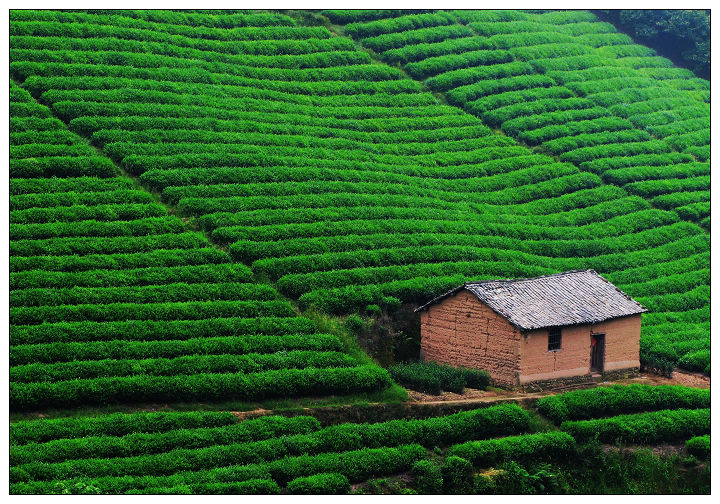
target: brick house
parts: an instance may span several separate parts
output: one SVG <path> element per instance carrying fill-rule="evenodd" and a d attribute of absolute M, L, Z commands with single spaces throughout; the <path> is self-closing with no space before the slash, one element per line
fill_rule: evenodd
<path fill-rule="evenodd" d="M 414 310 L 421 313 L 421 352 L 426 360 L 450 365 L 486 369 L 497 384 L 512 385 L 638 368 L 641 313 L 648 311 L 593 270 L 581 270 L 525 279 L 467 282 Z"/>

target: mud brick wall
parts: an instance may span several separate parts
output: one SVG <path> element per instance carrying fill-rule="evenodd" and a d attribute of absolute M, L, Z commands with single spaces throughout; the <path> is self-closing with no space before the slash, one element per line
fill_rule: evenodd
<path fill-rule="evenodd" d="M 610 320 L 592 325 L 592 332 L 597 333 L 605 333 L 605 350 L 604 371 L 612 371 L 616 370 L 638 368 L 640 367 L 639 354 L 639 345 L 641 329 L 641 314 L 624 317 Z"/>
<path fill-rule="evenodd" d="M 426 360 L 449 365 L 484 369 L 489 372 L 495 383 L 506 385 L 514 385 L 518 383 L 521 332 L 505 319 L 479 300 L 474 294 L 464 290 L 421 312 L 421 350 Z"/>
<path fill-rule="evenodd" d="M 561 349 L 548 352 L 548 330 L 544 329 L 526 332 L 521 341 L 520 348 L 521 359 L 520 364 L 520 383 L 526 383 L 539 380 L 550 380 L 564 377 L 584 375 L 589 374 L 590 366 L 590 326 L 586 325 L 561 327 Z"/>

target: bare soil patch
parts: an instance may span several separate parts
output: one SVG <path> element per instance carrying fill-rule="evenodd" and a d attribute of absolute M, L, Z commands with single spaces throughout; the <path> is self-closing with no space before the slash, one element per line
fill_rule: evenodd
<path fill-rule="evenodd" d="M 670 378 L 652 373 L 642 373 L 636 377 L 614 381 L 613 383 L 642 383 L 654 385 L 681 385 L 699 388 L 710 388 L 710 377 L 704 375 L 700 373 L 693 373 L 680 370 L 676 368 Z M 603 384 L 611 382 L 603 382 Z"/>

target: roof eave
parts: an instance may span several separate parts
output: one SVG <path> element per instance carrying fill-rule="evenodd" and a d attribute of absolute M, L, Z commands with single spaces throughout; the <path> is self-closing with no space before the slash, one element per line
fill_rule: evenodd
<path fill-rule="evenodd" d="M 437 303 L 443 299 L 458 292 L 466 287 L 466 283 L 465 283 L 448 291 L 443 294 L 432 299 L 423 305 L 415 309 L 414 314 L 428 308 L 432 305 Z"/>

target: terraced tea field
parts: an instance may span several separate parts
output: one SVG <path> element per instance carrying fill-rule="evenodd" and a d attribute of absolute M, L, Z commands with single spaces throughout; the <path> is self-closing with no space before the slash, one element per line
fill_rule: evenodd
<path fill-rule="evenodd" d="M 709 225 L 709 164 L 694 145 L 680 148 L 673 131 L 689 126 L 672 115 L 685 113 L 700 135 L 708 129 L 707 85 L 647 54 L 608 26 L 581 12 L 539 15 L 480 12 L 418 14 L 345 24 L 345 31 L 389 63 L 401 62 L 403 70 L 374 61 L 348 38 L 336 36 L 324 27 L 301 26 L 290 17 L 275 14 L 215 15 L 209 23 L 201 14 L 120 12 L 108 14 L 13 11 L 11 27 L 11 74 L 62 119 L 184 215 L 195 217 L 214 243 L 226 247 L 233 258 L 276 283 L 281 293 L 324 311 L 346 313 L 373 304 L 420 303 L 467 279 L 532 276 L 564 270 L 594 268 L 642 303 L 652 312 L 644 318 L 643 360 L 664 368 L 682 358 L 689 368 L 705 370 L 709 345 L 709 235 L 693 221 Z M 325 12 L 335 22 L 353 21 L 351 16 Z M 439 92 L 453 105 L 443 105 L 426 89 Z M 661 123 L 669 134 L 657 136 Z"/>
<path fill-rule="evenodd" d="M 137 402 L 267 398 L 372 391 L 390 383 L 385 371 L 376 366 L 363 366 L 347 354 L 337 336 L 318 334 L 312 321 L 299 316 L 271 285 L 255 283 L 248 267 L 232 261 L 228 254 L 212 246 L 202 234 L 189 231 L 182 221 L 126 177 L 118 176 L 113 165 L 34 100 L 27 91 L 11 84 L 11 191 L 10 234 L 11 238 L 10 281 L 10 402 L 15 410 Z"/>
<path fill-rule="evenodd" d="M 338 328 L 346 315 L 380 310 L 391 319 L 398 306 L 415 307 L 467 280 L 528 277 L 591 267 L 650 310 L 642 316 L 641 363 L 666 374 L 676 367 L 710 374 L 710 85 L 585 11 L 316 11 L 312 12 L 99 10 L 95 11 L 10 10 L 10 407 L 16 417 L 51 412 L 46 420 L 24 419 L 11 423 L 11 493 L 308 493 L 363 488 L 371 494 L 390 481 L 421 493 L 519 493 L 519 489 L 486 476 L 499 466 L 512 475 L 515 463 L 543 462 L 586 481 L 581 459 L 594 443 L 644 445 L 690 441 L 686 451 L 703 461 L 709 445 L 709 394 L 695 389 L 595 389 L 542 399 L 537 413 L 511 405 L 387 422 L 322 424 L 313 416 L 269 416 L 245 421 L 228 412 L 163 410 L 222 404 L 309 404 L 314 401 L 359 401 L 401 389 Z M 572 478 L 550 482 L 539 469 L 544 490 L 598 492 L 600 487 L 573 488 Z M 149 407 L 164 411 L 106 414 L 103 409 Z M 607 487 L 623 494 L 639 487 L 618 487 L 608 475 Z M 583 414 L 577 404 L 597 405 Z"/>
<path fill-rule="evenodd" d="M 232 413 L 139 413 L 16 422 L 11 428 L 11 493 L 46 493 L 66 489 L 81 489 L 81 493 L 191 493 L 294 493 L 317 480 L 323 483 L 327 494 L 339 480 L 338 493 L 347 493 L 351 484 L 361 484 L 370 479 L 408 472 L 414 473 L 420 491 L 448 492 L 472 489 L 485 490 L 490 479 L 481 472 L 467 480 L 453 480 L 448 469 L 459 462 L 480 471 L 511 461 L 541 461 L 562 467 L 576 463 L 576 437 L 584 443 L 586 428 L 600 429 L 605 442 L 615 438 L 611 426 L 623 422 L 622 439 L 634 443 L 684 440 L 709 433 L 709 391 L 679 387 L 618 386 L 570 393 L 541 400 L 539 410 L 558 423 L 567 418 L 591 419 L 562 422 L 559 430 L 533 431 L 531 414 L 516 405 L 501 405 L 433 418 L 372 423 L 345 423 L 323 427 L 314 417 L 302 416 L 293 417 L 269 416 L 240 422 Z M 440 470 L 441 463 L 445 477 L 433 488 L 424 476 Z M 575 406 L 595 402 L 595 410 Z M 428 455 L 442 453 L 444 462 Z M 599 418 L 630 411 L 635 414 Z"/>

